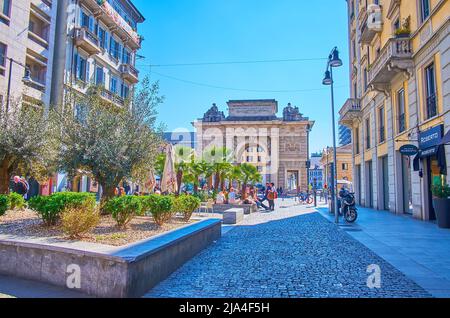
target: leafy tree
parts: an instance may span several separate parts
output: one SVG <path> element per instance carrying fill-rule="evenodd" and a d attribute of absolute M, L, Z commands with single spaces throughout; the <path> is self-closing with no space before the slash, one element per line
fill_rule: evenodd
<path fill-rule="evenodd" d="M 15 101 L 11 101 L 9 109 L 0 106 L 0 193 L 9 193 L 9 183 L 10 179 L 14 174 L 32 176 L 39 180 L 45 180 L 52 169 L 56 153 L 57 145 L 51 132 L 54 127 L 49 119 L 48 115 L 43 108 L 38 106 L 34 107 L 23 104 L 20 100 Z"/>
<path fill-rule="evenodd" d="M 164 169 L 166 157 L 166 155 L 165 153 L 161 153 L 157 155 L 155 163 L 155 173 L 160 176 L 162 176 Z"/>
<path fill-rule="evenodd" d="M 148 172 L 154 168 L 157 155 L 161 145 L 161 133 L 156 126 L 156 107 L 163 102 L 163 98 L 159 96 L 159 87 L 158 83 L 151 84 L 147 77 L 141 82 L 141 88 L 134 96 L 130 107 L 118 107 L 103 99 L 100 88 L 91 88 L 91 92 L 82 98 L 67 98 L 68 102 L 56 112 L 60 130 L 59 139 L 62 145 L 59 154 L 59 168 L 74 177 L 81 169 L 91 174 L 102 187 L 103 191 L 103 201 L 113 197 L 115 189 L 120 182 L 126 179 L 141 183 L 145 182 L 148 177 Z M 77 116 L 73 116 L 74 108 L 70 105 L 76 105 Z"/>

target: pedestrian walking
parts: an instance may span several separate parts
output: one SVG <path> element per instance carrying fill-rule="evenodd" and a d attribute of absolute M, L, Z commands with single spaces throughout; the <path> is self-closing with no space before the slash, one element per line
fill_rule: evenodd
<path fill-rule="evenodd" d="M 260 201 L 261 203 L 265 203 L 263 202 L 268 201 L 268 193 L 270 189 L 270 183 L 267 182 L 265 187 L 264 190 L 264 195 L 262 199 Z"/>
<path fill-rule="evenodd" d="M 14 185 L 13 192 L 14 192 L 21 195 L 23 197 L 25 197 L 29 190 L 29 185 L 25 179 L 18 176 L 15 176 L 14 179 Z"/>
<path fill-rule="evenodd" d="M 275 191 L 275 189 L 274 184 L 270 184 L 268 189 L 269 189 L 267 193 L 267 199 L 269 203 L 269 207 L 270 211 L 274 211 L 275 209 L 276 189 Z"/>

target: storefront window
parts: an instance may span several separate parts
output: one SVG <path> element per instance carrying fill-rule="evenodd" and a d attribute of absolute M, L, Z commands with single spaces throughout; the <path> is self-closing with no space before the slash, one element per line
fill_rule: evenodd
<path fill-rule="evenodd" d="M 431 181 L 432 185 L 443 185 L 445 182 L 445 176 L 441 174 L 441 170 L 439 164 L 438 165 L 438 161 L 434 156 L 431 160 Z"/>

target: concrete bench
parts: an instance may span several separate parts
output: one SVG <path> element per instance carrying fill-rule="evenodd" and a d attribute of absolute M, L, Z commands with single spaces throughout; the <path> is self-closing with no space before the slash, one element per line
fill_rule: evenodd
<path fill-rule="evenodd" d="M 225 210 L 227 211 L 223 212 L 223 224 L 231 225 L 233 224 L 237 224 L 243 221 L 244 217 L 244 209 L 242 208 L 232 208 L 234 209 Z"/>
<path fill-rule="evenodd" d="M 258 209 L 256 204 L 252 205 L 246 204 L 239 204 L 241 205 L 236 204 L 232 205 L 233 204 L 215 204 L 214 207 L 214 212 L 217 213 L 222 213 L 230 209 L 239 208 L 237 209 L 242 209 L 244 210 L 244 214 L 247 215 L 253 213 L 257 213 Z"/>

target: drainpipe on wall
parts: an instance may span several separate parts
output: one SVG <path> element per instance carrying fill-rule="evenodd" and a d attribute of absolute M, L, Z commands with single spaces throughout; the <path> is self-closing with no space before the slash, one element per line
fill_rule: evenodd
<path fill-rule="evenodd" d="M 50 102 L 51 108 L 62 104 L 63 100 L 64 82 L 66 59 L 66 49 L 68 42 L 67 29 L 69 0 L 57 0 L 57 9 L 56 24 L 54 53 L 52 79 Z"/>

